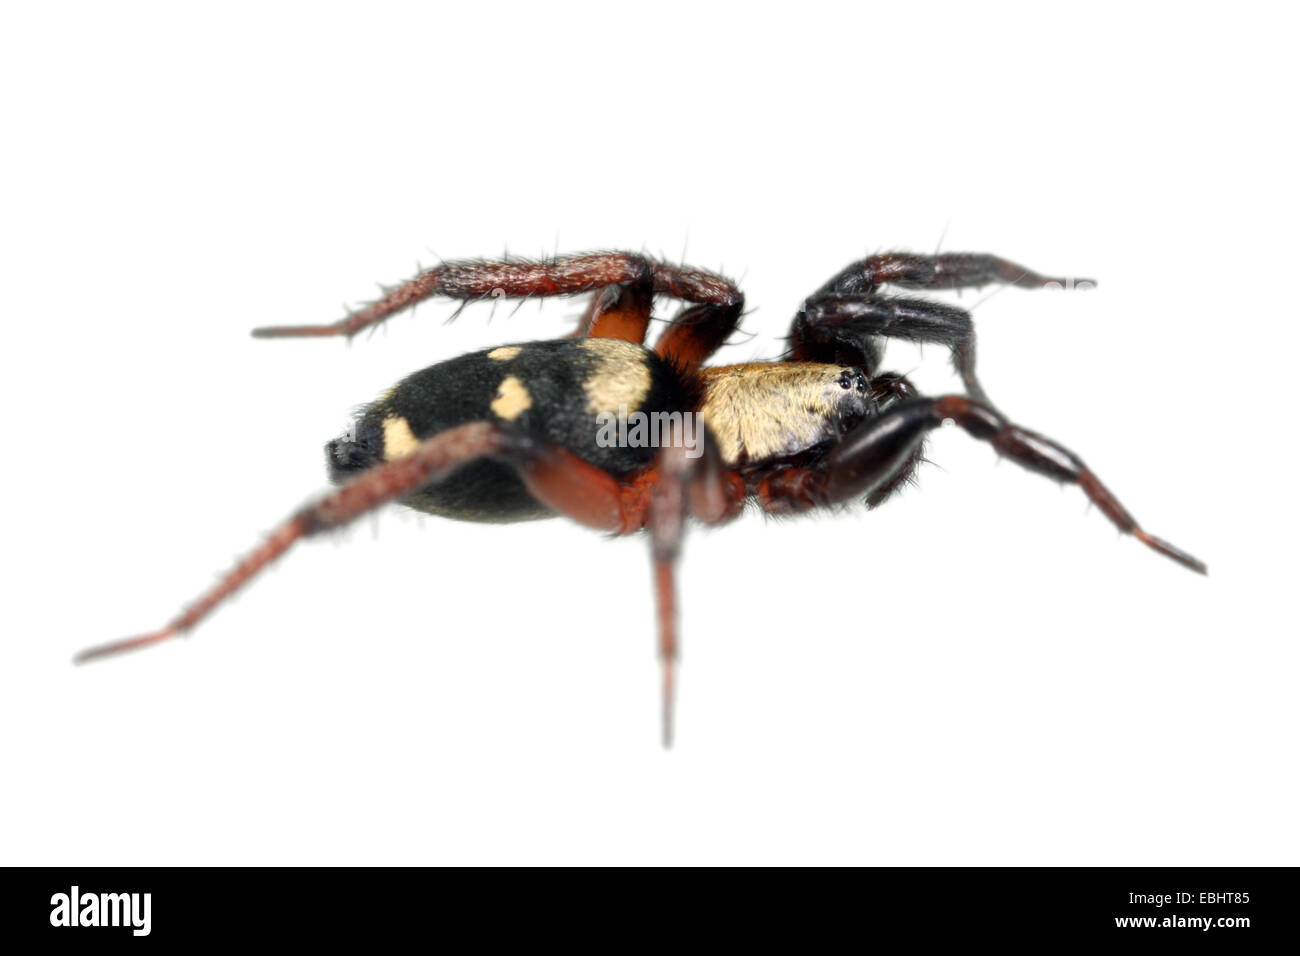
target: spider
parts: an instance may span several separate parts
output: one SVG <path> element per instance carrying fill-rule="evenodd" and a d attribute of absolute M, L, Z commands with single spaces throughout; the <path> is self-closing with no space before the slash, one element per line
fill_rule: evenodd
<path fill-rule="evenodd" d="M 1063 283 L 989 254 L 877 254 L 848 265 L 804 302 L 790 328 L 787 353 L 772 361 L 716 366 L 705 362 L 739 327 L 745 299 L 733 282 L 709 271 L 655 261 L 641 254 L 606 251 L 543 260 L 447 261 L 418 275 L 332 325 L 256 328 L 256 338 L 352 336 L 421 301 L 439 295 L 467 302 L 487 298 L 592 294 L 576 330 L 566 338 L 501 346 L 441 362 L 409 376 L 360 412 L 347 435 L 326 444 L 327 463 L 336 491 L 297 511 L 178 617 L 158 631 L 85 650 L 79 661 L 140 647 L 186 633 L 299 540 L 340 527 L 390 501 L 460 521 L 511 522 L 561 515 L 606 533 L 648 532 L 657 607 L 664 745 L 670 745 L 676 659 L 675 567 L 688 518 L 711 526 L 732 520 L 751 502 L 768 514 L 788 515 L 860 502 L 874 509 L 914 476 L 928 432 L 949 420 L 1027 470 L 1079 487 L 1117 528 L 1195 572 L 1207 573 L 1203 562 L 1145 531 L 1074 452 L 1007 419 L 990 401 L 976 376 L 970 313 L 949 304 L 881 292 L 885 284 L 912 290 L 953 290 L 1001 282 L 1028 289 Z M 903 375 L 880 371 L 883 347 L 889 337 L 946 346 L 966 393 L 924 397 Z M 685 303 L 651 348 L 644 344 L 656 295 Z M 655 442 L 625 424 L 638 414 L 668 423 Z M 703 423 L 690 443 L 690 422 Z"/>

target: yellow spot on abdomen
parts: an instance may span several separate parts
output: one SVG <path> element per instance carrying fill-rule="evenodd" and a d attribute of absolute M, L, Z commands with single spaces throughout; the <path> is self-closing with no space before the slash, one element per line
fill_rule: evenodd
<path fill-rule="evenodd" d="M 651 388 L 652 380 L 645 349 L 639 345 L 622 340 L 605 338 L 583 339 L 582 346 L 598 357 L 597 363 L 582 385 L 587 397 L 587 410 L 595 415 L 604 412 L 618 414 L 622 405 L 629 413 L 640 408 Z"/>
<path fill-rule="evenodd" d="M 487 357 L 492 360 L 503 362 L 512 360 L 519 355 L 522 350 L 522 346 L 504 346 L 495 349 L 487 353 Z"/>
<path fill-rule="evenodd" d="M 420 443 L 413 433 L 407 420 L 403 417 L 394 416 L 383 419 L 384 459 L 390 461 L 406 457 L 413 453 Z"/>
<path fill-rule="evenodd" d="M 531 397 L 527 389 L 521 381 L 515 376 L 507 376 L 500 384 L 496 397 L 490 405 L 492 412 L 502 419 L 508 421 L 512 421 L 516 419 L 525 411 L 532 407 Z"/>

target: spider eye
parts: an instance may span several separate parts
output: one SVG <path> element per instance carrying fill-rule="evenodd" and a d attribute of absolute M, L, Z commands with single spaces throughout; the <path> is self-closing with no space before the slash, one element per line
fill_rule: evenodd
<path fill-rule="evenodd" d="M 868 385 L 865 375 L 859 369 L 846 369 L 842 371 L 838 381 L 839 386 L 845 390 L 855 389 L 860 393 L 866 393 Z"/>

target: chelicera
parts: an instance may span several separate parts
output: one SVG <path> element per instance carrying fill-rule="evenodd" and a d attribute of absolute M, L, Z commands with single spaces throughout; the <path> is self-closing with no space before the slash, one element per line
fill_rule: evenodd
<path fill-rule="evenodd" d="M 745 299 L 732 281 L 709 271 L 659 262 L 632 252 L 597 252 L 544 260 L 452 261 L 430 268 L 333 325 L 258 328 L 257 338 L 351 336 L 427 298 L 441 296 L 462 300 L 592 294 L 578 328 L 567 338 L 499 346 L 433 365 L 406 378 L 361 412 L 349 434 L 326 445 L 328 468 L 338 490 L 295 512 L 220 581 L 162 630 L 87 650 L 80 661 L 147 645 L 187 632 L 297 541 L 342 526 L 390 501 L 462 521 L 512 522 L 560 515 L 607 533 L 648 532 L 658 613 L 665 742 L 669 742 L 676 657 L 675 566 L 689 519 L 712 525 L 731 521 L 750 503 L 767 513 L 788 515 L 858 503 L 877 507 L 914 476 L 928 432 L 949 420 L 1028 470 L 1079 487 L 1117 528 L 1195 572 L 1206 573 L 1204 563 L 1144 530 L 1078 457 L 1060 444 L 1011 422 L 992 404 L 976 377 L 970 313 L 949 304 L 881 292 L 886 284 L 913 290 L 953 290 L 1000 282 L 1031 289 L 1062 282 L 986 254 L 879 254 L 848 265 L 805 301 L 790 326 L 787 353 L 772 361 L 718 366 L 705 364 L 739 327 Z M 890 337 L 946 346 L 964 385 L 964 394 L 924 397 L 903 375 L 881 371 L 883 346 Z M 602 441 L 612 418 L 638 415 L 702 424 L 694 441 Z M 685 303 L 651 348 L 645 344 L 657 295 Z"/>

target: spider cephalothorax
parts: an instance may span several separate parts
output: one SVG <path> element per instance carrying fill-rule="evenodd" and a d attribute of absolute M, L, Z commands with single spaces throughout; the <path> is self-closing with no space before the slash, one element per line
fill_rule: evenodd
<path fill-rule="evenodd" d="M 754 363 L 700 369 L 698 373 L 706 391 L 699 411 L 723 461 L 731 466 L 781 461 L 831 445 L 843 434 L 876 411 L 869 380 L 860 368 L 830 363 L 806 362 Z"/>
<path fill-rule="evenodd" d="M 81 659 L 146 645 L 187 631 L 298 539 L 338 527 L 391 500 L 454 519 L 506 522 L 562 515 L 597 529 L 619 533 L 647 530 L 651 541 L 663 668 L 665 742 L 669 737 L 676 640 L 674 567 L 688 517 L 710 525 L 731 520 L 751 501 L 770 514 L 792 514 L 861 501 L 874 508 L 913 476 L 927 432 L 949 420 L 1025 468 L 1080 488 L 1118 528 L 1194 571 L 1206 571 L 1200 561 L 1144 531 L 1076 455 L 1049 439 L 1014 424 L 993 407 L 975 375 L 973 331 L 969 313 L 946 304 L 880 293 L 884 283 L 915 289 L 955 289 L 999 282 L 1032 288 L 1058 282 L 991 255 L 875 255 L 844 268 L 803 304 L 791 325 L 788 354 L 776 361 L 711 367 L 704 364 L 738 327 L 744 298 L 730 280 L 702 270 L 664 264 L 633 253 L 603 252 L 538 261 L 448 262 L 426 271 L 334 325 L 261 328 L 257 337 L 350 335 L 435 294 L 463 300 L 594 293 L 578 328 L 569 338 L 501 346 L 446 361 L 412 374 L 362 411 L 348 434 L 327 444 L 327 464 L 338 490 L 296 513 L 197 602 L 160 631 L 86 651 Z M 879 371 L 885 341 L 891 337 L 948 346 L 967 393 L 926 398 L 902 375 Z M 652 348 L 644 343 L 656 294 L 687 302 Z"/>

